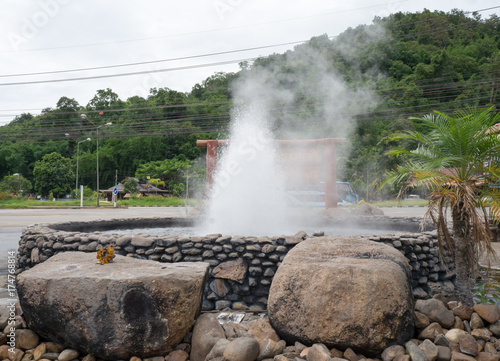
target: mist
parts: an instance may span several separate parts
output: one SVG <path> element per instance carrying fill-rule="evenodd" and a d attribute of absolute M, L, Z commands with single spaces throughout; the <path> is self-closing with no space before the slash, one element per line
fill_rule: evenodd
<path fill-rule="evenodd" d="M 306 167 L 285 171 L 284 149 L 280 148 L 276 140 L 281 139 L 297 140 L 302 139 L 347 138 L 355 128 L 355 114 L 365 113 L 377 105 L 377 98 L 371 89 L 364 87 L 355 87 L 348 85 L 327 60 L 325 51 L 306 44 L 282 55 L 277 55 L 271 64 L 257 61 L 249 70 L 242 71 L 240 76 L 233 85 L 234 103 L 231 119 L 229 145 L 221 149 L 213 184 L 209 192 L 206 217 L 203 226 L 204 231 L 208 233 L 248 234 L 259 235 L 293 234 L 302 228 L 297 221 L 297 213 L 305 211 L 292 207 L 287 191 L 297 186 L 297 180 L 309 176 L 301 173 L 311 171 Z M 293 154 L 287 158 L 299 158 L 300 154 Z M 347 152 L 350 145 L 344 145 L 342 151 Z M 317 173 L 324 175 L 324 168 Z M 315 183 L 320 183 L 320 179 L 316 179 Z M 343 175 L 337 174 L 338 180 Z"/>

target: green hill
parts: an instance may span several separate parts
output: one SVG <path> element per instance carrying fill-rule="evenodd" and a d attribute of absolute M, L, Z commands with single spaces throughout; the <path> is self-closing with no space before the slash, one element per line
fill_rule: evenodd
<path fill-rule="evenodd" d="M 79 142 L 88 137 L 95 139 L 96 126 L 111 122 L 113 126 L 100 128 L 99 153 L 102 189 L 113 185 L 115 180 L 135 175 L 139 167 L 148 168 L 149 163 L 173 159 L 171 163 L 198 159 L 201 150 L 195 147 L 195 139 L 226 137 L 231 110 L 240 105 L 231 103 L 241 90 L 241 84 L 249 79 L 257 79 L 266 96 L 274 130 L 279 138 L 296 137 L 300 138 L 348 136 L 351 145 L 340 151 L 339 172 L 344 180 L 352 182 L 360 194 L 374 197 L 373 191 L 386 170 L 395 166 L 399 160 L 387 158 L 383 138 L 397 130 L 419 128 L 407 118 L 425 114 L 435 110 L 450 112 L 460 108 L 499 106 L 500 70 L 500 19 L 496 15 L 483 20 L 478 14 L 469 14 L 456 10 L 447 13 L 425 11 L 418 13 L 397 13 L 385 18 L 375 18 L 372 24 L 349 28 L 337 37 L 321 35 L 284 53 L 260 58 L 251 63 L 242 63 L 238 73 L 217 73 L 194 86 L 189 93 L 181 93 L 166 87 L 151 89 L 148 98 L 136 96 L 123 100 L 110 89 L 98 90 L 85 107 L 62 95 L 55 108 L 45 108 L 40 115 L 20 114 L 9 124 L 0 128 L 0 179 L 18 172 L 33 183 L 33 167 L 44 155 L 55 152 L 76 162 L 78 150 L 81 183 L 95 189 L 96 142 Z M 83 112 L 88 119 L 80 118 Z"/>

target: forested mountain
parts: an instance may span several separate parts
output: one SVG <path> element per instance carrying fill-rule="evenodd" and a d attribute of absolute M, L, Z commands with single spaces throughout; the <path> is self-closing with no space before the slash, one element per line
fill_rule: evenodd
<path fill-rule="evenodd" d="M 449 13 L 424 11 L 420 13 L 397 13 L 385 18 L 375 18 L 372 24 L 348 29 L 337 37 L 321 35 L 284 53 L 260 58 L 250 64 L 242 63 L 238 73 L 217 73 L 196 85 L 187 94 L 164 87 L 151 89 L 148 98 L 136 96 L 123 100 L 110 89 L 99 90 L 85 106 L 62 95 L 55 108 L 45 108 L 40 115 L 20 114 L 9 124 L 0 128 L 0 178 L 18 172 L 32 182 L 34 165 L 46 154 L 56 152 L 75 161 L 79 150 L 80 183 L 95 189 L 96 142 L 82 141 L 88 137 L 94 139 L 97 126 L 103 125 L 99 130 L 99 159 L 101 171 L 100 189 L 113 186 L 117 171 L 119 180 L 136 174 L 137 170 L 148 163 L 172 159 L 179 161 L 196 159 L 202 151 L 194 146 L 196 139 L 226 137 L 237 81 L 267 72 L 272 75 L 272 85 L 278 91 L 290 91 L 286 102 L 278 97 L 272 99 L 273 126 L 278 137 L 290 137 L 288 129 L 293 129 L 295 137 L 328 136 L 348 136 L 352 145 L 342 151 L 339 167 L 344 180 L 353 182 L 362 196 L 368 195 L 387 169 L 395 166 L 400 159 L 390 159 L 385 154 L 388 146 L 382 139 L 397 130 L 419 128 L 409 118 L 437 110 L 450 113 L 460 108 L 500 106 L 500 18 L 495 15 L 483 20 L 478 14 L 469 14 L 456 10 Z M 150 174 L 161 179 L 162 174 Z"/>

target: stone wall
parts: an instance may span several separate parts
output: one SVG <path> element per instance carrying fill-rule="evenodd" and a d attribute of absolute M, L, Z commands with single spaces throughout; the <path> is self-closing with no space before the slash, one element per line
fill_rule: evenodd
<path fill-rule="evenodd" d="M 292 236 L 257 237 L 230 236 L 219 234 L 207 235 L 202 237 L 190 236 L 154 236 L 143 234 L 124 234 L 103 233 L 95 230 L 126 228 L 134 228 L 134 221 L 116 220 L 105 222 L 88 222 L 30 226 L 24 229 L 18 252 L 18 272 L 25 270 L 60 252 L 73 251 L 96 252 L 96 250 L 113 242 L 117 254 L 161 262 L 192 262 L 203 261 L 210 264 L 210 275 L 206 285 L 203 304 L 203 310 L 222 309 L 229 307 L 239 310 L 248 309 L 265 309 L 269 290 L 275 272 L 288 251 L 309 236 L 304 231 Z M 367 239 L 391 245 L 403 253 L 409 261 L 412 268 L 412 284 L 416 298 L 425 298 L 436 293 L 451 294 L 454 289 L 452 282 L 454 274 L 442 264 L 438 255 L 437 241 L 435 232 L 422 232 L 363 236 Z M 145 224 L 143 219 L 140 223 L 140 227 L 155 227 L 165 224 L 165 219 L 151 219 Z M 452 264 L 448 261 L 448 268 L 452 269 Z M 176 220 L 177 223 L 186 221 Z"/>

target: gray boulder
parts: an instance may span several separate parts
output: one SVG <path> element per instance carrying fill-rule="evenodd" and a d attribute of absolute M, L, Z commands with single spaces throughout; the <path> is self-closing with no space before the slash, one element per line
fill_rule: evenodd
<path fill-rule="evenodd" d="M 333 357 L 331 353 L 324 344 L 314 344 L 311 348 L 307 354 L 306 359 L 308 361 L 331 361 Z"/>
<path fill-rule="evenodd" d="M 474 311 L 479 314 L 480 317 L 487 322 L 491 324 L 492 324 L 500 320 L 500 311 L 499 307 L 495 304 L 475 304 L 474 307 Z"/>
<path fill-rule="evenodd" d="M 500 337 L 500 321 L 498 321 L 488 326 L 489 329 L 493 334 L 496 337 Z"/>
<path fill-rule="evenodd" d="M 190 359 L 192 361 L 204 361 L 207 356 L 218 341 L 225 338 L 225 334 L 224 330 L 219 323 L 216 316 L 211 313 L 204 313 L 196 321 L 193 330 Z"/>
<path fill-rule="evenodd" d="M 227 345 L 224 350 L 223 355 L 224 360 L 229 361 L 252 361 L 256 360 L 259 353 L 259 343 L 254 338 L 250 337 L 242 337 L 234 340 Z"/>
<path fill-rule="evenodd" d="M 400 345 L 394 345 L 387 348 L 382 352 L 381 357 L 383 361 L 391 361 L 395 359 L 396 357 L 405 355 L 405 351 L 406 351 L 404 347 Z"/>
<path fill-rule="evenodd" d="M 453 311 L 449 310 L 443 302 L 437 299 L 433 299 L 423 300 L 417 300 L 415 306 L 415 310 L 424 314 L 428 317 L 431 322 L 437 322 L 443 327 L 449 329 L 454 325 L 455 321 L 455 317 Z"/>
<path fill-rule="evenodd" d="M 414 329 L 413 302 L 408 261 L 399 251 L 389 246 L 355 237 L 318 237 L 301 242 L 288 253 L 273 279 L 269 294 L 268 311 L 271 324 L 281 337 L 289 343 L 297 341 L 306 344 L 322 343 L 329 347 L 334 347 L 342 349 L 351 348 L 357 352 L 371 355 L 381 352 L 390 345 L 403 343 L 412 337 Z"/>
<path fill-rule="evenodd" d="M 418 346 L 423 352 L 425 354 L 427 361 L 435 361 L 438 357 L 438 349 L 436 345 L 431 341 L 427 339 L 426 339 Z"/>
<path fill-rule="evenodd" d="M 412 361 L 428 361 L 424 352 L 424 351 L 419 348 L 414 342 L 410 341 L 408 341 L 405 345 L 407 351 L 410 356 Z"/>
<path fill-rule="evenodd" d="M 180 343 L 191 327 L 199 311 L 205 281 L 209 265 L 205 263 L 185 263 L 167 264 L 119 256 L 111 263 L 103 265 L 97 264 L 96 253 L 64 252 L 54 256 L 45 262 L 19 274 L 17 280 L 18 294 L 24 317 L 30 329 L 36 332 L 44 339 L 55 341 L 85 353 L 90 353 L 102 359 L 128 359 L 133 356 L 143 358 L 168 352 L 174 346 Z"/>
<path fill-rule="evenodd" d="M 478 347 L 477 343 L 475 339 L 472 335 L 468 334 L 463 334 L 458 336 L 458 340 L 459 348 L 461 353 L 475 357 L 478 355 Z"/>
<path fill-rule="evenodd" d="M 260 351 L 257 360 L 261 360 L 271 358 L 282 353 L 284 348 L 284 345 L 271 339 L 267 339 L 262 345 L 260 348 Z"/>
<path fill-rule="evenodd" d="M 230 341 L 226 339 L 222 338 L 217 341 L 208 354 L 205 358 L 205 361 L 217 360 L 218 359 L 223 357 L 223 354 L 226 347 L 231 341 Z"/>

